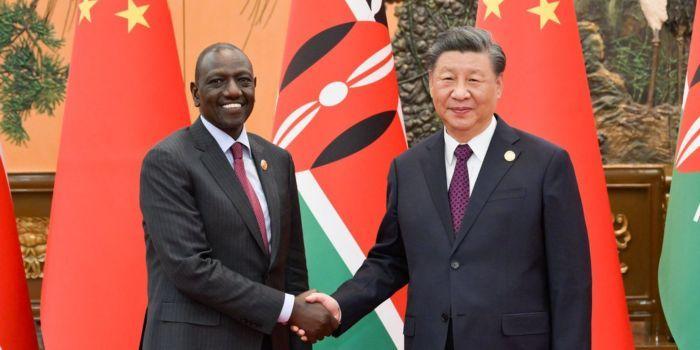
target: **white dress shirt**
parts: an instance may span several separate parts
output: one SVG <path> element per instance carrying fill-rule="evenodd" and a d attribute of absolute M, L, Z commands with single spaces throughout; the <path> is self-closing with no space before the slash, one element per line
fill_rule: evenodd
<path fill-rule="evenodd" d="M 271 237 L 270 217 L 265 195 L 258 174 L 256 170 L 256 166 L 252 158 L 251 148 L 245 127 L 245 124 L 237 140 L 235 139 L 209 122 L 206 118 L 200 116 L 205 127 L 214 138 L 229 162 L 233 168 L 233 155 L 231 149 L 234 143 L 238 142 L 243 145 L 242 159 L 244 164 L 246 176 L 254 191 L 260 203 L 263 212 L 268 242 L 272 242 Z M 285 323 L 290 319 L 294 301 L 294 296 L 290 294 L 285 294 L 285 299 L 283 307 L 278 319 L 278 323 Z"/>
<path fill-rule="evenodd" d="M 469 177 L 469 182 L 470 196 L 472 193 L 478 176 L 490 143 L 495 131 L 497 124 L 495 117 L 492 116 L 491 122 L 484 131 L 474 137 L 467 143 L 473 152 L 472 156 L 467 160 L 467 166 Z M 447 133 L 447 129 L 444 129 L 445 151 L 445 159 L 447 188 L 449 189 L 457 160 L 454 154 L 455 150 L 460 143 Z"/>

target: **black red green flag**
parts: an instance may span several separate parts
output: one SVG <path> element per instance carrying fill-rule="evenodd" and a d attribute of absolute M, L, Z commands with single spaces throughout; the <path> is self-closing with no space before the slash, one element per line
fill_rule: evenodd
<path fill-rule="evenodd" d="M 396 77 L 384 6 L 382 0 L 293 0 L 291 9 L 273 137 L 275 143 L 291 152 L 296 166 L 311 286 L 325 292 L 332 292 L 358 269 L 375 240 L 377 229 L 384 213 L 386 193 L 386 179 L 391 160 L 406 149 Z M 317 349 L 403 349 L 402 318 L 405 308 L 405 291 L 400 291 L 341 338 L 327 340 L 317 345 Z"/>

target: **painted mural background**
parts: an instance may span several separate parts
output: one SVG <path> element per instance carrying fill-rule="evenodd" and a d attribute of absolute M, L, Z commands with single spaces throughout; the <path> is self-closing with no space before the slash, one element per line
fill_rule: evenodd
<path fill-rule="evenodd" d="M 574 0 L 576 8 L 602 156 L 605 163 L 670 163 L 674 151 L 695 2 L 691 0 Z M 54 172 L 73 32 L 80 0 L 0 0 L 0 139 L 10 172 Z M 289 6 L 287 1 L 253 0 L 190 2 L 183 0 L 169 0 L 185 81 L 191 81 L 193 63 L 199 50 L 213 41 L 231 41 L 245 48 L 255 63 L 259 81 L 259 101 L 249 127 L 265 137 L 270 135 Z M 453 25 L 473 24 L 478 0 L 405 0 L 387 1 L 397 67 L 408 137 L 411 144 L 440 128 L 440 122 L 434 115 L 427 89 L 427 75 L 421 59 L 438 31 Z M 657 36 L 652 28 L 654 24 L 660 28 Z M 192 119 L 197 115 L 193 106 L 190 111 Z M 654 54 L 659 58 L 654 65 Z"/>
<path fill-rule="evenodd" d="M 695 2 L 684 0 L 657 1 L 653 0 L 575 0 L 579 28 L 602 155 L 605 163 L 671 163 L 675 146 L 683 87 Z M 474 23 L 477 2 L 473 0 L 404 0 L 396 9 L 395 13 L 399 20 L 397 33 L 393 41 L 409 142 L 413 144 L 442 126 L 434 114 L 428 93 L 427 76 L 422 59 L 431 42 L 440 31 L 449 26 Z M 657 41 L 650 23 L 660 26 Z M 662 25 L 660 20 L 665 14 L 668 18 Z M 657 64 L 653 64 L 655 51 L 658 56 Z M 653 94 L 648 93 L 653 83 Z"/>

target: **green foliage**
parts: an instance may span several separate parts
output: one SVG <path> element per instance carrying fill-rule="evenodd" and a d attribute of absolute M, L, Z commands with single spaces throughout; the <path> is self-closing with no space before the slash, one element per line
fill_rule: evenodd
<path fill-rule="evenodd" d="M 69 65 L 64 65 L 60 57 L 54 52 L 64 44 L 62 39 L 56 38 L 53 26 L 46 18 L 42 18 L 36 13 L 35 2 L 28 4 L 25 0 L 20 0 L 10 5 L 4 1 L 0 2 L 0 111 L 2 115 L 0 122 L 0 133 L 4 133 L 8 140 L 16 144 L 25 144 L 30 138 L 22 124 L 33 110 L 43 114 L 52 115 L 55 109 L 64 99 Z"/>
<path fill-rule="evenodd" d="M 625 77 L 626 85 L 628 91 L 632 96 L 635 101 L 642 101 L 648 85 L 650 73 L 650 65 L 652 52 L 651 47 L 636 35 L 626 37 L 616 38 L 611 41 L 610 46 L 615 48 L 614 53 L 609 60 L 611 70 L 615 71 Z"/>
<path fill-rule="evenodd" d="M 609 52 L 609 68 L 613 71 L 619 73 L 624 77 L 627 90 L 635 101 L 642 103 L 646 100 L 650 78 L 651 71 L 652 53 L 651 38 L 641 37 L 635 34 L 611 40 Z M 659 53 L 659 64 L 654 92 L 654 105 L 659 105 L 664 103 L 677 104 L 678 96 L 683 93 L 675 83 L 678 73 L 678 52 L 661 49 Z M 688 58 L 683 57 L 683 63 Z"/>
<path fill-rule="evenodd" d="M 586 20 L 596 23 L 605 42 L 605 64 L 611 71 L 621 74 L 624 79 L 628 91 L 636 103 L 645 103 L 649 85 L 652 62 L 652 32 L 642 12 L 639 0 L 575 0 L 578 20 Z M 682 89 L 687 59 L 687 49 L 689 42 L 695 5 L 695 0 L 668 0 L 667 9 L 669 18 L 665 23 L 660 33 L 659 62 L 655 85 L 654 106 L 666 103 L 678 105 L 683 93 Z"/>

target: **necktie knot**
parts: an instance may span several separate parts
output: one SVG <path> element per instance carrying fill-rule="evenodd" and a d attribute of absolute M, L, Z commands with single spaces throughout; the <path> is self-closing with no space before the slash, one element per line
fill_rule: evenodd
<path fill-rule="evenodd" d="M 238 160 L 242 159 L 242 149 L 243 147 L 241 143 L 239 142 L 235 142 L 231 148 L 234 160 Z"/>
<path fill-rule="evenodd" d="M 464 161 L 468 159 L 473 153 L 472 149 L 470 148 L 468 144 L 458 145 L 454 152 L 455 157 L 460 161 Z"/>

